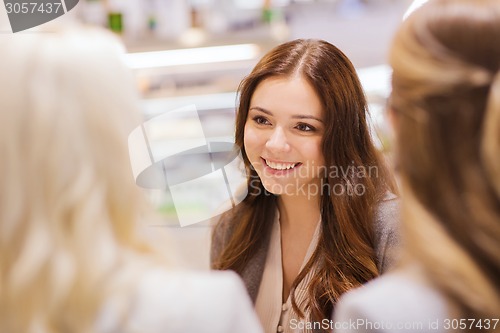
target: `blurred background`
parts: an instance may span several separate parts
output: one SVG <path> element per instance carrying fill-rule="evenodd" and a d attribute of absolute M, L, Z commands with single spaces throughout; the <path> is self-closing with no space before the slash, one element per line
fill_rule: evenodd
<path fill-rule="evenodd" d="M 104 27 L 116 33 L 123 41 L 127 51 L 125 62 L 133 70 L 141 97 L 141 108 L 147 121 L 168 112 L 191 105 L 196 107 L 198 119 L 192 118 L 180 123 L 175 130 L 187 132 L 194 122 L 200 121 L 207 140 L 215 142 L 230 142 L 234 140 L 234 122 L 237 87 L 242 78 L 248 74 L 262 55 L 280 43 L 297 38 L 315 38 L 324 39 L 340 48 L 352 61 L 358 72 L 368 98 L 374 138 L 381 150 L 390 152 L 389 129 L 384 115 L 386 99 L 389 93 L 390 71 L 386 64 L 387 51 L 393 34 L 409 8 L 423 1 L 401 0 L 80 0 L 79 4 L 61 19 Z M 162 216 L 161 223 L 147 224 L 147 228 L 155 233 L 166 233 L 179 249 L 179 262 L 188 268 L 205 269 L 209 266 L 210 223 L 206 221 L 181 227 L 179 221 L 179 210 L 195 214 L 206 209 L 203 205 L 204 198 L 210 197 L 211 188 L 196 187 L 175 204 L 168 186 L 144 189 Z M 158 141 L 161 150 L 162 132 L 173 130 L 166 124 L 164 130 L 158 122 L 150 142 Z"/>

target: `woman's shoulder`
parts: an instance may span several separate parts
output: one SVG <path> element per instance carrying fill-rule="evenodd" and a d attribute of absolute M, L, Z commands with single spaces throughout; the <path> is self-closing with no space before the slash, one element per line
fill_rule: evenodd
<path fill-rule="evenodd" d="M 391 193 L 386 193 L 384 197 L 378 204 L 375 210 L 374 219 L 374 230 L 377 241 L 384 238 L 392 238 L 396 237 L 395 241 L 399 240 L 400 228 L 400 202 L 399 198 L 395 195 Z"/>
<path fill-rule="evenodd" d="M 394 194 L 388 191 L 378 203 L 375 210 L 375 226 L 381 229 L 388 228 L 392 229 L 397 228 L 399 219 L 400 207 L 400 199 Z"/>
<path fill-rule="evenodd" d="M 211 226 L 212 224 L 214 235 L 217 236 L 222 237 L 232 233 L 237 223 L 241 221 L 242 209 L 241 204 L 226 210 L 220 214 L 214 217 L 210 221 Z"/>
<path fill-rule="evenodd" d="M 142 275 L 133 294 L 130 298 L 131 306 L 126 317 L 125 329 L 120 332 L 132 332 L 141 331 L 154 333 L 159 332 L 237 332 L 261 332 L 261 328 L 244 285 L 235 272 L 226 271 L 222 272 L 208 271 L 172 271 L 161 268 L 149 269 Z"/>
<path fill-rule="evenodd" d="M 408 271 L 398 271 L 383 275 L 361 287 L 343 295 L 335 307 L 334 320 L 338 327 L 346 327 L 335 332 L 364 332 L 368 331 L 393 332 L 402 332 L 443 331 L 443 321 L 447 315 L 447 308 L 445 298 L 428 284 L 414 277 Z M 431 326 L 438 322 L 438 327 Z M 356 324 L 347 325 L 354 322 L 360 323 Z M 371 331 L 370 327 L 377 327 Z"/>
<path fill-rule="evenodd" d="M 399 256 L 401 239 L 400 226 L 400 199 L 395 195 L 388 192 L 379 203 L 375 211 L 374 226 L 375 246 L 375 250 L 378 262 L 378 268 L 381 273 L 386 272 L 394 266 L 398 260 Z"/>
<path fill-rule="evenodd" d="M 218 257 L 228 241 L 230 239 L 234 229 L 234 220 L 233 212 L 229 211 L 211 219 L 212 233 L 210 251 L 210 261 L 212 265 Z"/>
<path fill-rule="evenodd" d="M 238 224 L 241 223 L 242 208 L 240 206 L 241 204 L 211 219 L 210 223 L 212 227 L 212 233 L 210 251 L 210 261 L 212 264 L 218 258 L 220 254 L 232 237 Z"/>

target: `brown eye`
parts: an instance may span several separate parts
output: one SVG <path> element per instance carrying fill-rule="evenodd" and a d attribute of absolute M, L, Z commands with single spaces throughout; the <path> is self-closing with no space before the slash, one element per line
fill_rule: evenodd
<path fill-rule="evenodd" d="M 252 119 L 258 124 L 261 125 L 266 125 L 270 124 L 268 120 L 264 117 L 260 116 L 257 116 Z"/>
<path fill-rule="evenodd" d="M 299 123 L 296 127 L 299 131 L 308 132 L 315 131 L 315 128 L 307 124 L 303 123 Z"/>

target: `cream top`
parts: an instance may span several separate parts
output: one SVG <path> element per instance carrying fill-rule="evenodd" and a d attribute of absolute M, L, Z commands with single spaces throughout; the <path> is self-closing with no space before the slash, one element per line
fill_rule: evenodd
<path fill-rule="evenodd" d="M 306 317 L 301 319 L 292 307 L 290 294 L 286 301 L 282 304 L 283 277 L 281 245 L 281 235 L 279 217 L 279 212 L 273 224 L 270 243 L 262 278 L 255 305 L 256 311 L 263 327 L 266 333 L 283 332 L 288 333 L 309 332 L 305 329 L 309 320 L 309 313 L 305 310 L 304 305 L 307 300 L 307 287 L 313 276 L 314 266 L 299 284 L 295 290 L 296 302 L 299 307 Z M 301 266 L 301 271 L 311 257 L 317 245 L 319 239 L 320 225 L 319 221 Z"/>

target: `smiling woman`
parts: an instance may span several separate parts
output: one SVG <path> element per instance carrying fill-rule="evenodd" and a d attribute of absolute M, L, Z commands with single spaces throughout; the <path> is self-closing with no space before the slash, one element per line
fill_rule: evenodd
<path fill-rule="evenodd" d="M 241 150 L 248 176 L 248 195 L 242 203 L 223 215 L 214 229 L 211 258 L 213 268 L 234 270 L 242 276 L 266 332 L 290 332 L 294 330 L 293 323 L 306 322 L 311 331 L 326 330 L 323 320 L 329 318 L 335 303 L 341 294 L 374 278 L 388 269 L 393 261 L 392 249 L 397 242 L 396 228 L 397 206 L 394 183 L 370 137 L 367 125 L 367 105 L 361 85 L 352 64 L 340 50 L 330 43 L 319 40 L 296 40 L 278 46 L 265 55 L 239 86 L 240 97 L 236 122 L 236 143 Z M 378 172 L 363 173 L 356 170 L 374 170 Z"/>

